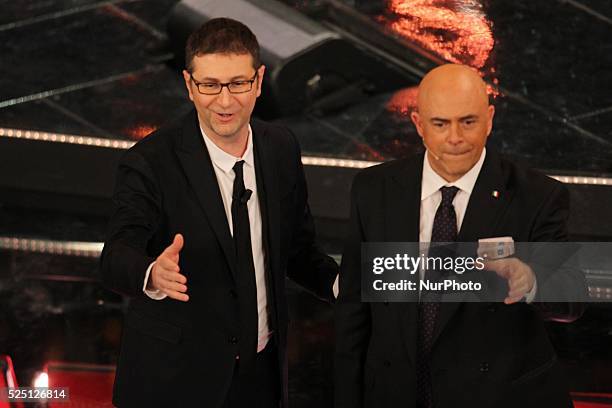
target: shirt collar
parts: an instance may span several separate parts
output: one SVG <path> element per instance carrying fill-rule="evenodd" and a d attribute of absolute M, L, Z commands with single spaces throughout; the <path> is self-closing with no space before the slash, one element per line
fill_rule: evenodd
<path fill-rule="evenodd" d="M 221 170 L 226 173 L 233 171 L 233 167 L 237 161 L 244 160 L 247 165 L 254 166 L 253 144 L 251 127 L 249 123 L 248 128 L 248 140 L 246 149 L 242 157 L 238 158 L 224 151 L 215 144 L 206 134 L 203 128 L 200 126 L 201 133 L 203 137 L 206 147 L 208 150 L 212 163 Z"/>
<path fill-rule="evenodd" d="M 486 154 L 486 148 L 484 148 L 479 159 L 473 167 L 459 179 L 451 183 L 448 182 L 434 171 L 431 166 L 427 154 L 424 155 L 422 178 L 421 197 L 421 201 L 427 198 L 438 191 L 441 187 L 448 186 L 455 186 L 466 193 L 471 194 L 483 164 Z"/>

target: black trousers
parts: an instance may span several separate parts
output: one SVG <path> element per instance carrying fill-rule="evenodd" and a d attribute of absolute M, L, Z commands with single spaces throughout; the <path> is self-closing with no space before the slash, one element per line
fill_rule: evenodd
<path fill-rule="evenodd" d="M 278 408 L 280 401 L 280 376 L 277 349 L 271 338 L 266 348 L 257 354 L 253 370 L 248 373 L 244 373 L 240 372 L 240 360 L 237 358 L 231 385 L 223 407 L 224 408 Z"/>

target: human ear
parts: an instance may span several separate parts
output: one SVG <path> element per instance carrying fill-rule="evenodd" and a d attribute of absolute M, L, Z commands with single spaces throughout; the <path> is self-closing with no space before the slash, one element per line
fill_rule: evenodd
<path fill-rule="evenodd" d="M 182 72 L 185 83 L 186 88 L 187 88 L 189 98 L 192 102 L 194 100 L 191 88 L 191 75 L 188 71 L 184 70 Z"/>

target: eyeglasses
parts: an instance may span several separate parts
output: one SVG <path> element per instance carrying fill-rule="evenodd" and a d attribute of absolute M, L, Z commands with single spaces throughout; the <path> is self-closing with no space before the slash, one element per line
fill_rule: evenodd
<path fill-rule="evenodd" d="M 191 79 L 198 89 L 198 92 L 205 95 L 217 95 L 221 93 L 223 88 L 226 87 L 230 93 L 235 94 L 245 93 L 251 91 L 254 83 L 258 75 L 258 71 L 256 71 L 254 75 L 251 79 L 247 80 L 238 80 L 225 83 L 213 82 L 199 82 L 194 79 L 191 73 L 190 74 Z"/>

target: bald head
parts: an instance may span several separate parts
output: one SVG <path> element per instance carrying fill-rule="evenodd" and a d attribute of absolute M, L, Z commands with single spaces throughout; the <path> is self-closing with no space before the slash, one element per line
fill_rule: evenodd
<path fill-rule="evenodd" d="M 419 85 L 418 100 L 418 106 L 419 110 L 425 109 L 433 97 L 434 99 L 452 97 L 463 98 L 468 97 L 477 102 L 488 105 L 488 101 L 487 88 L 485 83 L 476 71 L 472 68 L 464 65 L 451 64 L 447 64 L 435 68 L 425 75 Z"/>
<path fill-rule="evenodd" d="M 448 64 L 437 67 L 429 72 L 422 80 L 419 86 L 417 109 L 411 117 L 428 151 L 428 158 L 433 170 L 448 181 L 456 181 L 474 166 L 480 157 L 491 129 L 494 112 L 493 106 L 489 105 L 486 85 L 478 73 L 468 66 Z"/>

